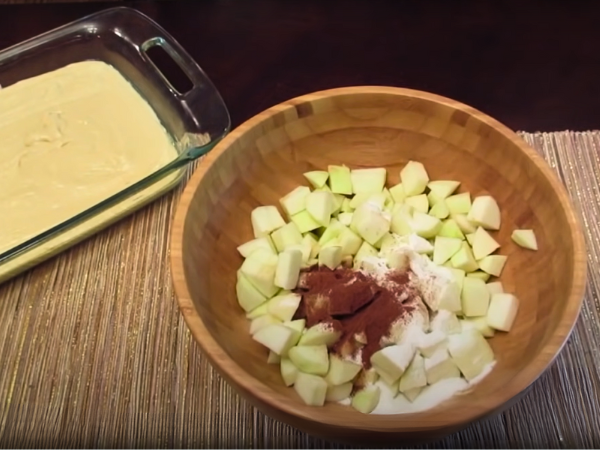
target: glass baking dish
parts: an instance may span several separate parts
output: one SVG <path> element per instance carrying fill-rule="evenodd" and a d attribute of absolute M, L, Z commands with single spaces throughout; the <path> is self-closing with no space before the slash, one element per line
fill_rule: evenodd
<path fill-rule="evenodd" d="M 226 107 L 219 93 L 202 70 L 191 57 L 168 33 L 152 20 L 137 10 L 125 7 L 118 7 L 102 11 L 30 39 L 0 52 L 0 86 L 6 87 L 21 80 L 33 77 L 79 61 L 98 60 L 110 64 L 124 76 L 153 109 L 175 145 L 178 155 L 169 163 L 145 178 L 75 216 L 0 254 L 0 283 L 49 258 L 106 227 L 159 197 L 178 185 L 189 163 L 208 152 L 230 130 L 230 118 Z M 191 88 L 183 93 L 177 91 L 148 55 L 148 49 L 159 45 L 175 62 L 191 82 Z M 0 234 L 2 229 L 2 220 L 0 216 Z"/>

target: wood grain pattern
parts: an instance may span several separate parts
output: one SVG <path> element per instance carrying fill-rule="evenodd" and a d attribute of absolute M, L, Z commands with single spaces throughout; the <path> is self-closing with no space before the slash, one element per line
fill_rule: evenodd
<path fill-rule="evenodd" d="M 444 98 L 420 92 L 394 88 L 362 87 L 338 89 L 307 95 L 270 108 L 237 128 L 205 158 L 183 193 L 172 236 L 173 277 L 182 313 L 193 335 L 218 371 L 247 399 L 269 415 L 315 435 L 367 444 L 438 438 L 463 427 L 471 421 L 504 409 L 545 370 L 563 345 L 578 315 L 587 275 L 583 237 L 565 190 L 542 159 L 514 134 L 494 120 L 469 107 Z M 329 404 L 322 408 L 306 407 L 292 390 L 282 384 L 277 366 L 265 365 L 266 351 L 249 337 L 247 322 L 234 297 L 235 272 L 243 261 L 234 248 L 252 237 L 249 215 L 252 208 L 261 204 L 278 204 L 278 199 L 304 181 L 301 173 L 341 162 L 351 167 L 388 167 L 391 184 L 396 184 L 400 167 L 410 158 L 424 162 L 432 179 L 460 179 L 461 189 L 475 195 L 489 191 L 499 202 L 503 215 L 503 227 L 495 236 L 510 257 L 502 278 L 506 287 L 523 301 L 514 330 L 490 340 L 500 360 L 494 371 L 467 396 L 457 397 L 431 411 L 413 415 L 387 416 L 365 416 L 341 405 Z M 535 228 L 541 250 L 537 253 L 521 251 L 508 239 L 513 228 Z"/>
<path fill-rule="evenodd" d="M 181 188 L 83 243 L 0 287 L 0 448 L 351 448 L 311 437 L 283 423 L 265 416 L 240 397 L 214 370 L 191 337 L 179 311 L 171 287 L 167 244 L 175 205 Z M 600 448 L 600 437 L 600 264 L 600 132 L 577 133 L 563 132 L 520 135 L 544 157 L 567 188 L 584 225 L 587 242 L 589 274 L 585 301 L 576 328 L 554 364 L 513 407 L 501 414 L 473 424 L 443 440 L 418 448 Z M 402 448 L 401 441 L 389 447 Z"/>

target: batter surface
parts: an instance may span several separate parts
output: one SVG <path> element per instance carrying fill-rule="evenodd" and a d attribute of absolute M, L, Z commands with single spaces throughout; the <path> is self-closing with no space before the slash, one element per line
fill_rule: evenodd
<path fill-rule="evenodd" d="M 142 179 L 177 157 L 177 152 L 169 136 L 152 109 L 119 72 L 107 63 L 86 60 L 0 89 L 0 254 L 100 202 Z"/>

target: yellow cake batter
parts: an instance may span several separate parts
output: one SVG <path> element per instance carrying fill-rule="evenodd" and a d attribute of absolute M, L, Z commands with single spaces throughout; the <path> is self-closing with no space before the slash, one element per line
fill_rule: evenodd
<path fill-rule="evenodd" d="M 0 89 L 0 254 L 108 198 L 152 173 L 177 157 L 177 150 L 152 109 L 130 84 L 110 65 L 97 61 L 87 61 L 74 64 Z"/>

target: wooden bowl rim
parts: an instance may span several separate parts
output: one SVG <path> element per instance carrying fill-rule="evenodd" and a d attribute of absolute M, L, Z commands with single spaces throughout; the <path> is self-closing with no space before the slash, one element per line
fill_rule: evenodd
<path fill-rule="evenodd" d="M 189 181 L 179 201 L 173 221 L 170 259 L 174 286 L 180 310 L 194 338 L 213 366 L 239 390 L 262 404 L 296 418 L 311 422 L 317 422 L 338 427 L 349 427 L 380 432 L 396 432 L 416 429 L 422 431 L 453 427 L 466 424 L 494 412 L 499 412 L 504 404 L 530 386 L 547 368 L 561 351 L 576 323 L 583 301 L 587 272 L 585 243 L 582 230 L 565 188 L 543 158 L 513 131 L 496 120 L 476 109 L 460 102 L 428 92 L 404 88 L 381 86 L 353 86 L 318 91 L 293 98 L 269 108 L 249 119 L 230 132 L 199 164 Z M 461 409 L 462 414 L 448 414 L 429 423 L 426 419 L 430 411 L 412 414 L 386 415 L 359 415 L 357 421 L 339 420 L 337 415 L 321 413 L 320 408 L 310 407 L 293 402 L 249 374 L 226 353 L 209 332 L 195 308 L 184 276 L 183 251 L 183 228 L 193 196 L 204 176 L 211 168 L 215 161 L 238 139 L 255 126 L 278 113 L 315 100 L 353 94 L 379 94 L 400 96 L 430 101 L 460 110 L 493 128 L 515 144 L 537 168 L 551 185 L 561 204 L 569 222 L 571 238 L 574 243 L 574 255 L 571 291 L 563 314 L 554 332 L 546 344 L 532 360 L 506 384 L 504 389 Z"/>

